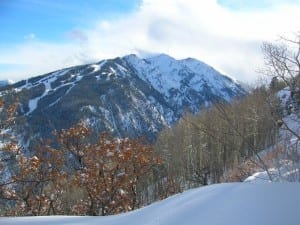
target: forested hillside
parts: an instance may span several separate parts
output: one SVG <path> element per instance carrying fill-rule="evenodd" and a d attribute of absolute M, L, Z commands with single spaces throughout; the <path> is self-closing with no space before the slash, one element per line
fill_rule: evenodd
<path fill-rule="evenodd" d="M 266 67 L 264 71 L 272 82 L 264 84 L 260 83 L 248 96 L 240 100 L 229 103 L 221 102 L 214 105 L 198 115 L 187 114 L 174 126 L 163 131 L 158 138 L 155 148 L 160 154 L 164 160 L 170 182 L 176 183 L 178 190 L 214 183 L 234 181 L 241 181 L 257 171 L 265 171 L 269 180 L 279 180 L 280 172 L 293 171 L 294 177 L 290 179 L 299 181 L 299 157 L 300 107 L 300 65 L 299 61 L 300 49 L 300 40 L 298 36 L 296 40 L 281 39 L 280 43 L 263 43 L 263 49 Z"/>

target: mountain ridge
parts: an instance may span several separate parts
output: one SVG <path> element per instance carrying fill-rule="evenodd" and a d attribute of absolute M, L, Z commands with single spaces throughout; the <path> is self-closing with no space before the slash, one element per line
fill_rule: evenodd
<path fill-rule="evenodd" d="M 117 136 L 127 136 L 132 137 L 145 136 L 150 139 L 155 139 L 156 134 L 165 127 L 171 125 L 180 119 L 181 115 L 187 110 L 195 113 L 217 101 L 224 101 L 229 102 L 235 98 L 246 95 L 246 91 L 235 81 L 217 71 L 212 67 L 198 60 L 190 58 L 177 60 L 165 54 L 162 54 L 147 58 L 141 58 L 133 54 L 111 59 L 105 59 L 95 63 L 81 65 L 59 70 L 18 82 L 10 86 L 14 91 L 20 100 L 21 106 L 19 111 L 27 120 L 27 124 L 33 134 L 48 136 L 55 129 L 59 130 L 67 128 L 82 120 L 98 131 L 108 130 Z"/>

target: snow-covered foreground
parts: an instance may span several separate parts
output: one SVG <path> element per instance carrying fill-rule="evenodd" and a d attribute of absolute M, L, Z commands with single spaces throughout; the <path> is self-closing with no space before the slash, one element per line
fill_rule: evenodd
<path fill-rule="evenodd" d="M 235 183 L 219 184 L 191 190 L 156 203 L 144 208 L 128 213 L 114 216 L 100 217 L 68 217 L 64 216 L 46 217 L 3 218 L 0 218 L 0 225 L 86 225 L 177 225 L 276 225 L 295 225 L 300 224 L 300 183 L 253 183 Z"/>

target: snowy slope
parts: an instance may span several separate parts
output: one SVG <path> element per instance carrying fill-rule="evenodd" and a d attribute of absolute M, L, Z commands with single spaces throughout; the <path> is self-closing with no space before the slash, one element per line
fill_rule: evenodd
<path fill-rule="evenodd" d="M 282 112 L 283 117 L 281 118 L 282 124 L 279 129 L 278 138 L 275 144 L 260 152 L 260 156 L 264 159 L 269 157 L 269 160 L 265 160 L 269 167 L 269 174 L 271 175 L 272 181 L 279 182 L 285 181 L 300 182 L 300 138 L 300 116 L 299 103 L 292 98 L 290 89 L 287 87 L 278 92 L 277 95 L 279 98 L 281 104 Z M 270 182 L 270 178 L 266 171 L 258 171 L 249 177 L 244 181 L 248 182 Z M 270 162 L 270 157 L 267 156 L 273 155 Z"/>
<path fill-rule="evenodd" d="M 172 94 L 172 90 L 177 90 L 181 94 L 189 89 L 200 92 L 207 86 L 211 89 L 212 93 L 223 98 L 224 100 L 229 101 L 238 93 L 240 93 L 242 89 L 237 81 L 223 75 L 210 66 L 198 60 L 191 58 L 177 60 L 165 54 L 161 54 L 150 58 L 141 59 L 134 55 L 125 56 L 124 59 L 137 70 L 142 79 L 150 83 L 154 88 L 168 97 Z M 176 95 L 177 99 L 184 96 Z"/>
<path fill-rule="evenodd" d="M 138 210 L 128 213 L 114 216 L 100 217 L 65 217 L 61 216 L 51 217 L 36 217 L 14 218 L 0 218 L 1 225 L 68 225 L 81 225 L 85 224 L 92 225 L 186 225 L 295 225 L 300 224 L 299 202 L 300 202 L 300 183 L 259 183 L 255 184 L 249 183 L 228 183 L 224 184 L 213 185 L 202 188 L 191 190 Z"/>

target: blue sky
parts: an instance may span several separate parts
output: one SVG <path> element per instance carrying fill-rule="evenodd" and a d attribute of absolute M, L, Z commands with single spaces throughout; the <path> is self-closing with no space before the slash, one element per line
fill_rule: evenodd
<path fill-rule="evenodd" d="M 218 0 L 218 3 L 229 8 L 236 10 L 248 11 L 255 10 L 264 10 L 268 8 L 273 7 L 280 4 L 285 3 L 285 4 L 290 3 L 295 3 L 299 4 L 300 2 L 299 0 Z"/>
<path fill-rule="evenodd" d="M 230 0 L 71 0 L 0 0 L 0 79 L 11 79 L 16 81 L 65 67 L 133 53 L 143 56 L 147 53 L 167 53 L 177 58 L 194 57 L 204 61 L 222 71 L 244 81 L 252 81 L 258 76 L 245 60 L 253 62 L 249 64 L 261 66 L 260 45 L 263 41 L 273 40 L 281 35 L 299 31 L 299 20 L 300 0 L 254 0 L 250 1 Z M 230 60 L 221 53 L 225 51 Z"/>
<path fill-rule="evenodd" d="M 140 2 L 139 0 L 58 0 L 0 0 L 0 25 L 2 29 L 0 37 L 0 44 L 3 46 L 11 44 L 23 42 L 29 39 L 36 38 L 47 41 L 65 41 L 68 37 L 67 32 L 78 27 L 83 28 L 91 26 L 91 22 L 100 19 L 108 19 L 114 17 L 123 15 L 131 12 L 137 8 Z"/>

